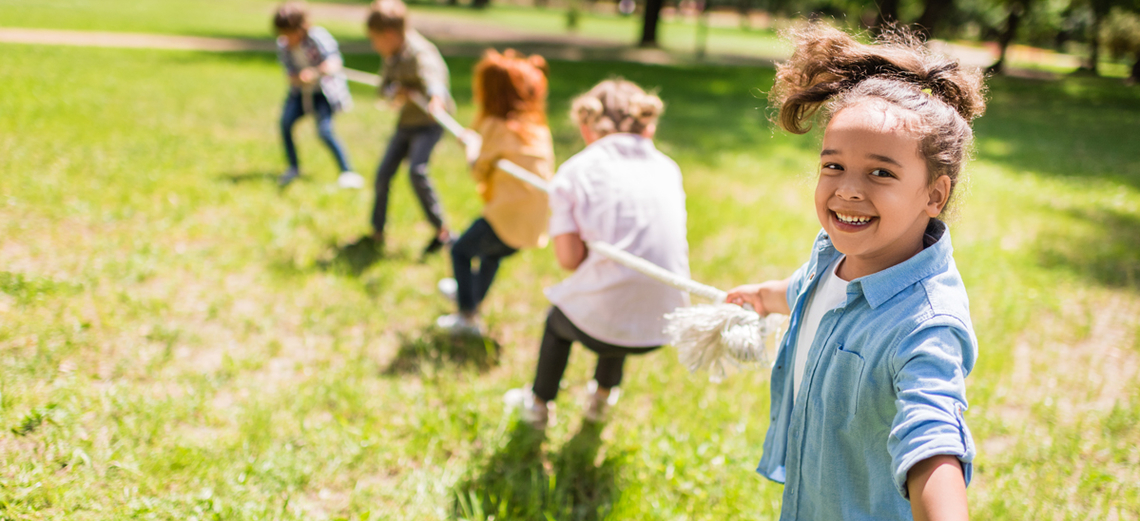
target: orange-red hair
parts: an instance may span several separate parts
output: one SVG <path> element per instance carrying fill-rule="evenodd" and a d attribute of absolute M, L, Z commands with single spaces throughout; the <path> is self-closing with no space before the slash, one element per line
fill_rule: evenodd
<path fill-rule="evenodd" d="M 500 118 L 512 122 L 522 122 L 546 125 L 546 102 L 548 91 L 547 64 L 544 58 L 538 55 L 525 56 L 510 48 L 501 53 L 489 48 L 475 67 L 473 79 L 473 93 L 478 109 L 476 124 L 488 117 Z"/>

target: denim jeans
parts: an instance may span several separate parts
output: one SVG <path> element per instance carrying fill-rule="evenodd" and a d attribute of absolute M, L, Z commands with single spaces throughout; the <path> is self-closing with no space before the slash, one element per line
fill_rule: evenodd
<path fill-rule="evenodd" d="M 627 355 L 646 354 L 662 346 L 636 347 L 626 347 L 609 344 L 593 338 L 576 327 L 562 312 L 558 307 L 552 307 L 548 315 L 541 345 L 533 390 L 535 396 L 545 401 L 551 401 L 555 399 L 559 390 L 559 385 L 568 362 L 572 343 L 577 341 L 598 355 L 598 360 L 594 377 L 600 388 L 610 389 L 619 385 L 622 381 L 624 361 Z"/>
<path fill-rule="evenodd" d="M 317 122 L 318 133 L 320 137 L 332 152 L 342 172 L 352 170 L 345 151 L 333 132 L 332 127 L 332 108 L 324 94 L 318 91 L 312 94 L 312 109 Z M 292 132 L 294 124 L 306 113 L 301 91 L 290 91 L 284 105 L 280 122 L 280 127 L 287 159 L 291 167 L 297 168 L 299 164 Z"/>
<path fill-rule="evenodd" d="M 451 247 L 451 255 L 457 287 L 457 301 L 460 311 L 467 313 L 475 311 L 483 300 L 492 283 L 502 259 L 513 254 L 518 250 L 503 243 L 486 220 L 479 217 Z M 480 260 L 478 270 L 472 270 L 472 262 L 476 257 Z"/>
<path fill-rule="evenodd" d="M 372 216 L 373 231 L 383 232 L 385 227 L 391 179 L 394 177 L 405 157 L 409 158 L 409 176 L 418 199 L 427 219 L 437 230 L 443 228 L 443 216 L 438 198 L 427 175 L 428 163 L 432 150 L 443 134 L 443 127 L 439 125 L 414 127 L 398 127 L 390 141 L 384 156 L 378 168 L 375 183 L 375 203 Z"/>

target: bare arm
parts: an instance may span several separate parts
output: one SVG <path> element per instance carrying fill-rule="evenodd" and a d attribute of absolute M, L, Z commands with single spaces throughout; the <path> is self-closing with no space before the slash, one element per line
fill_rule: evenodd
<path fill-rule="evenodd" d="M 568 233 L 554 237 L 554 250 L 559 263 L 562 268 L 572 271 L 577 269 L 586 258 L 588 251 L 586 246 L 578 233 Z"/>
<path fill-rule="evenodd" d="M 968 520 L 968 511 L 965 482 L 961 465 L 956 456 L 949 455 L 940 455 L 921 461 L 908 471 L 907 483 L 914 519 L 919 521 Z"/>
<path fill-rule="evenodd" d="M 790 309 L 788 305 L 786 295 L 790 282 L 790 278 L 781 280 L 772 280 L 757 284 L 750 284 L 739 286 L 729 291 L 724 302 L 737 305 L 750 304 L 755 311 L 763 316 L 773 313 L 790 314 Z"/>

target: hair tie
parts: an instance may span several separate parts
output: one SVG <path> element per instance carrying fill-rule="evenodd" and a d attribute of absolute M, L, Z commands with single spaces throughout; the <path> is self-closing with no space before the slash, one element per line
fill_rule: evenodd
<path fill-rule="evenodd" d="M 932 89 L 930 88 L 925 88 L 920 90 L 925 94 L 929 96 L 932 96 Z"/>

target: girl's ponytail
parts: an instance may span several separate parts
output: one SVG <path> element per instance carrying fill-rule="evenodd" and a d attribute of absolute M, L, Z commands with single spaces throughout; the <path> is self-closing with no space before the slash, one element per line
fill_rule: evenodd
<path fill-rule="evenodd" d="M 824 104 L 871 78 L 891 80 L 910 86 L 912 91 L 930 95 L 951 107 L 968 123 L 985 111 L 981 72 L 963 69 L 956 60 L 930 52 L 913 33 L 901 28 L 888 29 L 873 45 L 860 43 L 844 32 L 821 23 L 814 23 L 792 31 L 789 35 L 796 47 L 791 58 L 778 66 L 776 85 L 770 98 L 780 109 L 777 124 L 792 133 L 805 133 L 811 128 L 810 120 Z"/>

